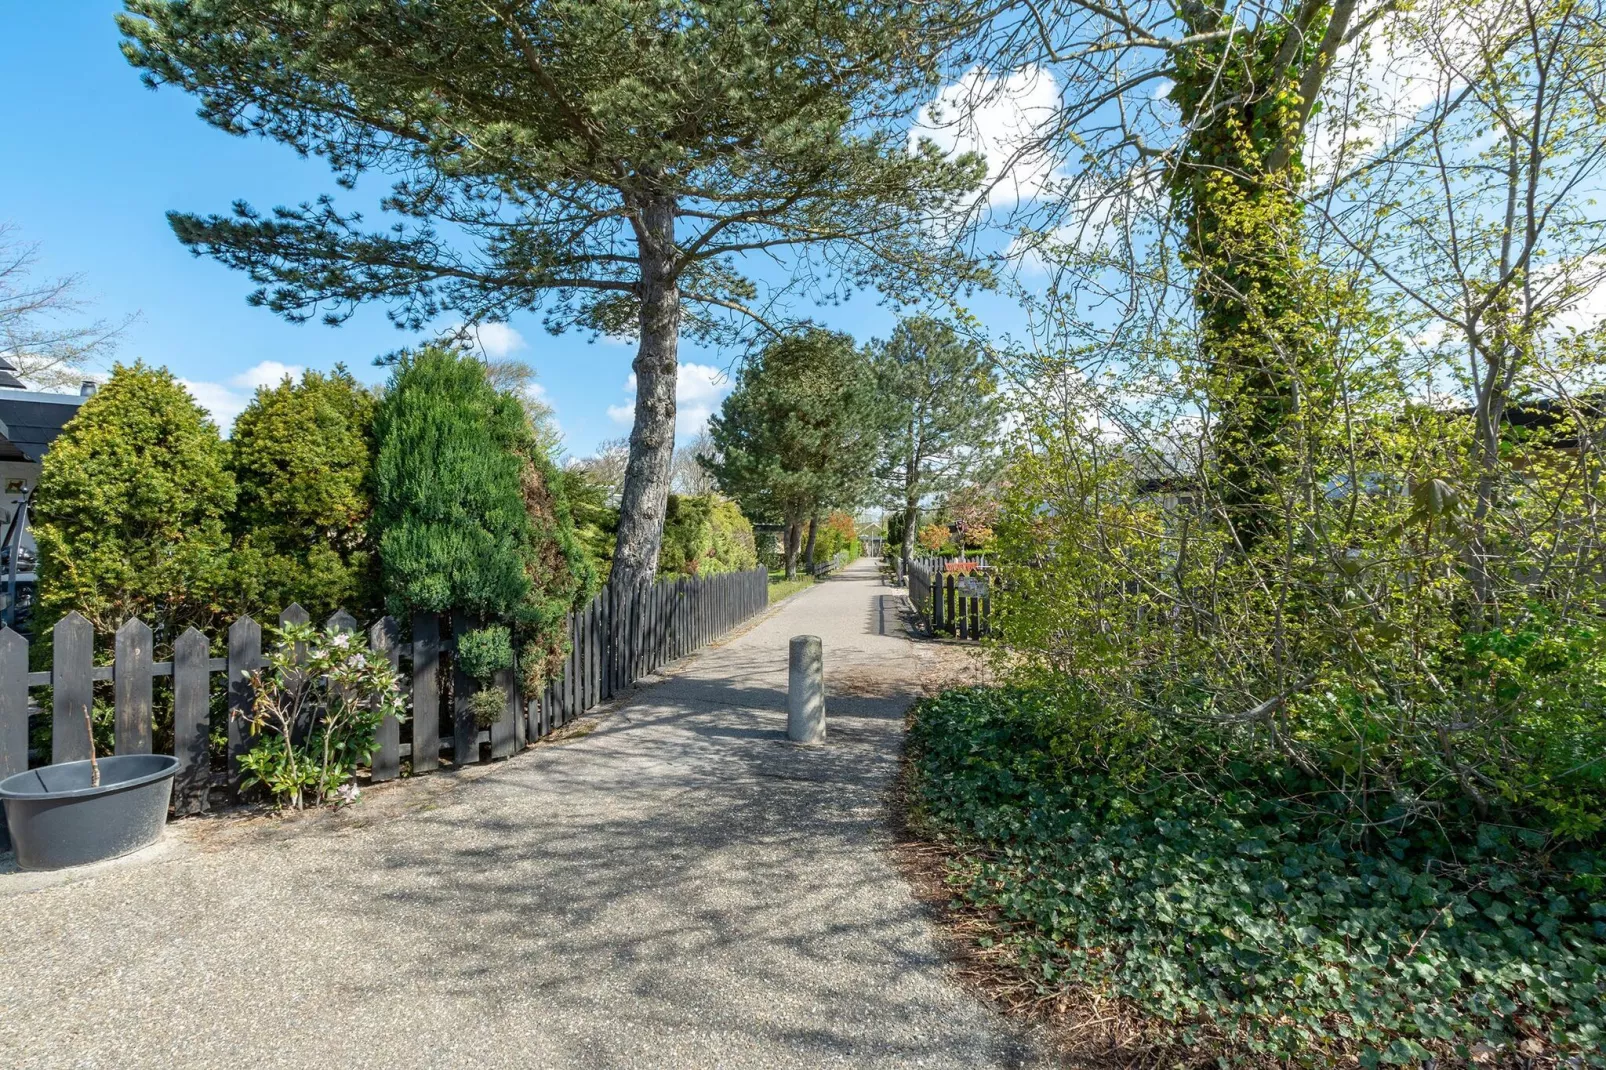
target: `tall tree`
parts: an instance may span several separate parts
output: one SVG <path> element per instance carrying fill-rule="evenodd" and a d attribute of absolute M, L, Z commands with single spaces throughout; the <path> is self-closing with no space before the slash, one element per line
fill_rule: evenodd
<path fill-rule="evenodd" d="M 885 417 L 876 394 L 868 358 L 849 335 L 813 328 L 771 342 L 740 370 L 735 387 L 709 425 L 715 454 L 704 462 L 724 492 L 737 500 L 749 516 L 775 518 L 785 526 L 786 575 L 794 578 L 804 525 L 830 507 L 857 505 L 865 490 Z"/>
<path fill-rule="evenodd" d="M 876 470 L 877 484 L 901 515 L 900 531 L 917 531 L 921 502 L 931 496 L 945 494 L 982 476 L 1003 411 L 996 368 L 980 344 L 962 339 L 950 324 L 923 315 L 900 322 L 888 340 L 873 345 L 876 388 L 889 412 Z M 904 538 L 901 553 L 906 568 L 912 554 L 912 539 Z"/>
<path fill-rule="evenodd" d="M 1214 479 L 1221 487 L 1225 515 L 1245 549 L 1265 535 L 1276 486 L 1308 386 L 1322 313 L 1300 297 L 1323 288 L 1308 255 L 1304 214 L 1307 145 L 1324 87 L 1342 51 L 1404 6 L 1395 0 L 1202 0 L 1158 5 L 1142 0 L 1020 0 L 990 8 L 980 29 L 988 70 L 1029 70 L 1058 89 L 1060 107 L 1039 110 L 1010 159 L 996 162 L 1000 182 L 1024 169 L 1039 176 L 1011 254 L 1030 253 L 1063 269 L 1050 296 L 1075 333 L 1115 335 L 1109 319 L 1162 321 L 1191 315 L 1196 323 L 1201 396 L 1209 412 Z M 970 75 L 949 118 L 958 123 L 1012 89 L 1011 82 Z M 1191 310 L 1178 307 L 1169 275 L 1179 261 L 1190 277 Z M 974 72 L 976 48 L 963 50 L 959 61 Z M 1153 281 L 1163 293 L 1141 292 Z"/>
<path fill-rule="evenodd" d="M 974 159 L 949 160 L 927 142 L 910 149 L 906 119 L 933 76 L 932 53 L 951 4 L 874 0 L 440 0 L 427 4 L 285 0 L 127 0 L 123 50 L 150 85 L 174 84 L 200 97 L 202 118 L 232 134 L 265 136 L 326 159 L 343 187 L 371 168 L 396 177 L 383 206 L 401 221 L 374 231 L 326 197 L 264 216 L 242 203 L 231 216 L 169 215 L 179 240 L 248 273 L 260 286 L 251 299 L 291 319 L 342 320 L 364 301 L 385 300 L 398 324 L 416 329 L 445 311 L 475 322 L 542 307 L 553 330 L 573 325 L 639 336 L 635 420 L 622 496 L 615 576 L 648 583 L 656 567 L 672 461 L 678 333 L 732 330 L 745 319 L 766 321 L 770 303 L 743 269 L 749 252 L 793 257 L 799 279 L 824 292 L 869 282 L 907 292 L 932 274 L 975 277 L 934 224 L 980 179 Z M 834 268 L 830 284 L 817 283 L 822 265 Z"/>

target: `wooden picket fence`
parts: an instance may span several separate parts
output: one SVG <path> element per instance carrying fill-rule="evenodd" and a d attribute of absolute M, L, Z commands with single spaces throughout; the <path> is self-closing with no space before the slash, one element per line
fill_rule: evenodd
<path fill-rule="evenodd" d="M 379 732 L 369 774 L 375 783 L 399 777 L 406 758 L 414 775 L 435 771 L 446 751 L 458 766 L 480 761 L 487 742 L 490 759 L 504 758 L 629 688 L 643 676 L 711 642 L 767 607 L 767 573 L 762 568 L 740 573 L 661 580 L 649 587 L 627 589 L 608 583 L 582 610 L 569 614 L 570 650 L 562 669 L 537 697 L 519 701 L 516 669 L 503 669 L 492 682 L 508 695 L 504 716 L 488 729 L 479 728 L 467 703 L 477 685 L 459 671 L 453 672 L 453 709 L 443 711 L 439 669 L 454 645 L 441 615 L 414 614 L 409 642 L 402 641 L 400 624 L 388 615 L 367 629 L 367 642 L 411 678 L 408 723 L 388 717 Z M 238 781 L 239 759 L 252 745 L 243 716 L 252 704 L 248 675 L 264 664 L 261 624 L 244 616 L 227 629 L 225 656 L 212 656 L 208 637 L 191 627 L 173 641 L 171 661 L 153 661 L 154 635 L 138 618 L 125 622 L 115 635 L 112 664 L 95 665 L 93 627 L 75 611 L 55 624 L 50 671 L 29 671 L 29 641 L 9 628 L 0 631 L 0 779 L 29 768 L 29 717 L 51 719 L 51 764 L 89 758 L 88 712 L 97 683 L 109 681 L 113 697 L 115 754 L 153 752 L 153 680 L 171 678 L 173 753 L 179 763 L 173 794 L 174 811 L 184 815 L 209 808 L 214 789 L 230 792 Z M 227 720 L 227 769 L 214 769 L 209 742 L 215 698 Z M 328 628 L 356 632 L 359 623 L 342 609 L 327 621 Z M 294 604 L 279 615 L 279 624 L 309 622 L 308 612 Z M 29 691 L 50 688 L 50 710 L 35 708 Z M 47 756 L 37 753 L 32 764 L 44 764 Z M 458 627 L 474 623 L 460 615 Z"/>
<path fill-rule="evenodd" d="M 991 579 L 984 573 L 961 574 L 943 571 L 944 563 L 938 559 L 911 560 L 906 576 L 908 596 L 917 616 L 923 621 L 931 634 L 942 634 L 965 640 L 976 640 L 991 633 Z"/>

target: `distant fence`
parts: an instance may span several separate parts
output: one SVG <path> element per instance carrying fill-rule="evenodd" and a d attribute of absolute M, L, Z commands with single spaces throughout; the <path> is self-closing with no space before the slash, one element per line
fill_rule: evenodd
<path fill-rule="evenodd" d="M 944 572 L 947 563 L 940 559 L 923 559 L 910 562 L 906 576 L 909 599 L 914 610 L 932 634 L 944 634 L 966 640 L 978 639 L 991 633 L 991 577 L 984 572 Z"/>
<path fill-rule="evenodd" d="M 520 703 L 515 669 L 502 669 L 493 682 L 508 694 L 504 716 L 488 729 L 479 728 L 467 701 L 478 685 L 459 671 L 452 673 L 452 709 L 443 709 L 442 669 L 454 646 L 440 615 L 419 612 L 411 620 L 411 641 L 403 642 L 399 623 L 387 616 L 367 629 L 368 644 L 411 678 L 408 723 L 388 717 L 380 729 L 369 772 L 375 783 L 399 777 L 406 758 L 414 775 L 438 769 L 442 753 L 450 752 L 456 766 L 479 762 L 486 743 L 490 760 L 504 758 L 630 687 L 640 678 L 710 642 L 767 607 L 767 572 L 758 570 L 666 580 L 630 591 L 608 583 L 582 610 L 569 614 L 570 650 L 562 669 L 538 695 Z M 171 678 L 172 752 L 179 762 L 172 805 L 179 814 L 208 809 L 213 789 L 232 790 L 238 779 L 239 758 L 252 744 L 244 718 L 252 700 L 247 675 L 264 664 L 261 624 L 245 616 L 228 628 L 225 657 L 212 657 L 207 636 L 191 627 L 174 641 L 171 661 L 154 662 L 152 629 L 134 618 L 116 632 L 112 664 L 95 665 L 93 626 L 72 612 L 54 626 L 50 671 L 29 672 L 29 643 L 16 630 L 0 629 L 0 779 L 29 768 L 29 717 L 50 718 L 50 763 L 89 758 L 88 712 L 98 683 L 110 683 L 116 754 L 153 752 L 153 681 Z M 214 713 L 227 719 L 226 768 L 215 768 L 209 740 Z M 329 619 L 327 627 L 355 632 L 359 623 L 342 609 Z M 308 623 L 307 611 L 294 604 L 279 615 L 279 623 Z M 49 712 L 31 703 L 30 690 L 50 688 Z M 47 756 L 36 753 L 33 764 L 44 764 Z"/>

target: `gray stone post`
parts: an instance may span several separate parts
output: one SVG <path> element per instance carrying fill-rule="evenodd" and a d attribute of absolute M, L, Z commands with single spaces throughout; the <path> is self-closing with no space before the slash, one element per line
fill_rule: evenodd
<path fill-rule="evenodd" d="M 790 640 L 789 659 L 788 738 L 793 742 L 813 744 L 823 743 L 826 735 L 822 645 L 818 636 L 795 636 Z"/>

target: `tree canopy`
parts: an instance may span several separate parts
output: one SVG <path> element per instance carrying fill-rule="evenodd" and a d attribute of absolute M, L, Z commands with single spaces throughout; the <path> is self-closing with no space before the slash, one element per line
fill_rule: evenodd
<path fill-rule="evenodd" d="M 875 393 L 869 359 L 848 335 L 812 327 L 768 344 L 741 369 L 734 389 L 709 423 L 715 457 L 705 462 L 725 493 L 735 498 L 749 515 L 781 520 L 787 531 L 787 573 L 793 575 L 801 525 L 826 508 L 857 505 L 866 489 L 886 415 Z"/>
<path fill-rule="evenodd" d="M 916 529 L 921 502 L 930 496 L 949 492 L 968 480 L 980 478 L 999 426 L 1003 408 L 996 369 L 981 345 L 962 339 L 951 325 L 923 315 L 901 321 L 887 341 L 873 346 L 876 390 L 889 410 L 888 429 L 882 441 L 876 472 L 879 489 L 900 512 L 899 532 Z M 913 555 L 910 540 L 901 539 L 904 562 Z"/>
<path fill-rule="evenodd" d="M 935 57 L 957 5 L 884 0 L 528 0 L 522 3 L 439 0 L 428 5 L 245 0 L 130 0 L 120 20 L 125 54 L 152 86 L 172 84 L 198 96 L 203 119 L 232 134 L 264 136 L 328 161 L 340 185 L 350 187 L 369 169 L 394 177 L 383 207 L 399 221 L 376 228 L 329 197 L 264 214 L 241 202 L 230 216 L 170 213 L 174 233 L 188 246 L 242 270 L 259 286 L 250 299 L 291 319 L 342 320 L 367 300 L 384 301 L 399 325 L 420 329 L 445 312 L 476 321 L 542 308 L 552 329 L 575 325 L 638 336 L 636 418 L 622 499 L 616 570 L 644 582 L 655 569 L 670 474 L 679 329 L 713 332 L 745 320 L 769 322 L 771 303 L 747 268 L 749 254 L 790 256 L 797 280 L 834 293 L 871 283 L 900 294 L 926 283 L 981 278 L 936 225 L 981 177 L 975 158 L 948 159 L 928 141 L 910 145 L 905 122 L 936 75 Z"/>

